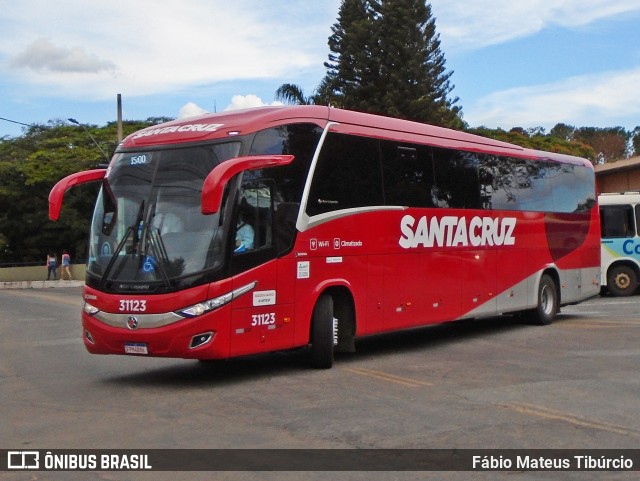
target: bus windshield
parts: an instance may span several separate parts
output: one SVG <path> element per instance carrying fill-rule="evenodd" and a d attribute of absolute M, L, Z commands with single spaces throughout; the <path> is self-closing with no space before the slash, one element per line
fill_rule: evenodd
<path fill-rule="evenodd" d="M 183 148 L 120 153 L 116 154 L 101 189 L 92 221 L 90 241 L 90 254 L 87 268 L 88 278 L 101 279 L 102 288 L 123 292 L 134 290 L 156 291 L 185 286 L 197 281 L 198 274 L 214 271 L 222 266 L 225 252 L 222 216 L 224 208 L 217 215 L 202 215 L 201 210 L 201 193 L 204 180 L 209 172 L 222 161 L 238 156 L 241 143 L 237 141 Z"/>

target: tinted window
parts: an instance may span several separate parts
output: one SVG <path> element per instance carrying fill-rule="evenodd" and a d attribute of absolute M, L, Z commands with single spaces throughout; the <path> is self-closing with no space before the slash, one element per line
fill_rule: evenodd
<path fill-rule="evenodd" d="M 431 147 L 416 145 L 405 145 L 387 141 L 380 141 L 381 148 L 384 183 L 385 204 L 390 205 L 417 207 L 434 207 L 432 192 L 434 181 L 433 163 Z"/>
<path fill-rule="evenodd" d="M 478 169 L 479 156 L 475 153 L 447 149 L 433 148 L 435 181 L 435 185 L 432 194 L 437 207 L 481 209 Z"/>
<path fill-rule="evenodd" d="M 570 213 L 587 211 L 595 205 L 594 174 L 592 170 L 585 167 L 571 164 L 561 164 L 523 159 L 492 156 L 482 156 L 479 169 L 483 208 L 496 209 Z"/>
<path fill-rule="evenodd" d="M 276 219 L 274 237 L 278 255 L 288 252 L 293 246 L 296 232 L 295 225 L 306 180 L 312 160 L 322 133 L 322 128 L 312 124 L 291 124 L 263 130 L 255 135 L 250 151 L 250 155 L 271 154 L 294 154 L 295 160 L 289 165 L 275 168 L 265 169 L 259 172 L 251 171 L 244 173 L 245 180 L 269 179 L 273 190 L 271 194 L 274 208 L 274 214 Z"/>
<path fill-rule="evenodd" d="M 635 234 L 634 211 L 631 205 L 617 205 L 615 206 L 601 206 L 600 209 L 602 238 L 620 238 L 633 237 Z"/>
<path fill-rule="evenodd" d="M 479 167 L 479 174 L 481 186 L 482 206 L 487 209 L 508 210 L 517 210 L 536 200 L 533 190 L 536 183 L 540 186 L 540 182 L 534 181 L 533 177 L 541 176 L 534 164 L 530 165 L 528 161 L 521 159 L 491 155 L 483 155 Z"/>
<path fill-rule="evenodd" d="M 585 212 L 595 205 L 594 173 L 591 169 L 578 165 L 508 157 L 359 137 L 331 134 L 324 145 L 314 177 L 307 211 L 310 216 L 335 210 L 365 206 L 388 205 L 473 209 L 515 210 L 564 213 Z"/>
<path fill-rule="evenodd" d="M 594 207 L 596 203 L 595 182 L 595 172 L 588 168 L 581 166 L 576 166 L 574 169 L 575 181 L 575 191 L 577 198 L 577 212 L 585 212 Z"/>
<path fill-rule="evenodd" d="M 322 148 L 314 174 L 308 201 L 307 212 L 310 216 L 337 210 L 369 206 L 384 205 L 378 143 L 376 139 L 338 134 L 333 133 L 328 135 Z"/>
<path fill-rule="evenodd" d="M 577 212 L 578 206 L 577 179 L 574 174 L 575 165 L 570 164 L 548 164 L 547 170 L 553 202 L 553 211 L 562 212 Z"/>
<path fill-rule="evenodd" d="M 279 201 L 300 203 L 310 165 L 323 130 L 313 124 L 291 124 L 265 130 L 256 134 L 250 150 L 249 155 L 268 155 L 291 154 L 295 156 L 294 161 L 289 165 L 281 167 L 268 169 L 265 175 L 275 180 L 278 187 Z"/>

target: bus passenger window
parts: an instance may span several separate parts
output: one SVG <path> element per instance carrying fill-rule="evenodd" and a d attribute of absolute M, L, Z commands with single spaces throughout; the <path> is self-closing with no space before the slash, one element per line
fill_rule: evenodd
<path fill-rule="evenodd" d="M 419 145 L 403 144 L 387 141 L 380 141 L 380 149 L 382 156 L 382 160 L 385 200 L 385 205 L 395 205 L 413 207 L 435 207 L 431 195 L 433 185 L 433 168 L 431 148 Z"/>
<path fill-rule="evenodd" d="M 334 211 L 363 207 L 384 205 L 383 189 L 378 140 L 370 138 L 330 133 L 324 143 L 313 176 L 306 213 L 312 216 Z"/>
<path fill-rule="evenodd" d="M 238 254 L 273 246 L 273 220 L 272 189 L 265 181 L 253 182 L 244 184 L 241 192 L 236 225 L 234 253 Z"/>
<path fill-rule="evenodd" d="M 602 238 L 625 238 L 635 236 L 634 215 L 633 208 L 629 205 L 614 205 L 610 206 L 600 206 L 601 224 L 601 228 Z"/>
<path fill-rule="evenodd" d="M 480 187 L 478 172 L 479 157 L 476 153 L 440 148 L 433 148 L 433 162 L 435 177 L 435 183 L 432 191 L 433 201 L 436 206 L 444 208 L 464 208 L 477 209 L 481 208 Z"/>

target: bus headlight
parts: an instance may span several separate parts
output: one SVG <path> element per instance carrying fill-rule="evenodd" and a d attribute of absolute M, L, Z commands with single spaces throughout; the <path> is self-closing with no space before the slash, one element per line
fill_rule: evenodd
<path fill-rule="evenodd" d="M 83 309 L 85 313 L 92 316 L 96 314 L 99 310 L 98 308 L 86 302 L 85 301 Z"/>
<path fill-rule="evenodd" d="M 254 282 L 212 299 L 199 303 L 178 311 L 179 314 L 189 318 L 196 317 L 219 308 L 253 289 L 257 285 L 257 281 Z"/>

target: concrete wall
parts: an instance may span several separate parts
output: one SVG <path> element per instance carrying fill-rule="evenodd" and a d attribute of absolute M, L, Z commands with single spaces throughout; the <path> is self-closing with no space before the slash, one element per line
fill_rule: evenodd
<path fill-rule="evenodd" d="M 40 266 L 16 267 L 0 268 L 0 282 L 38 281 L 43 281 L 47 279 L 47 267 L 44 265 Z M 85 277 L 85 264 L 72 264 L 70 267 L 71 273 L 74 280 L 84 281 Z M 57 270 L 57 278 L 60 279 L 60 267 Z M 69 279 L 68 278 L 65 274 L 65 279 Z"/>

